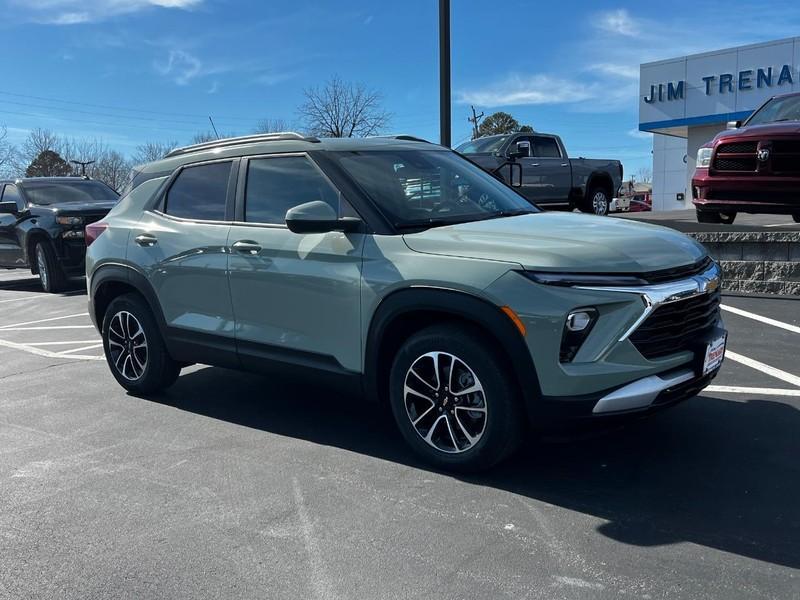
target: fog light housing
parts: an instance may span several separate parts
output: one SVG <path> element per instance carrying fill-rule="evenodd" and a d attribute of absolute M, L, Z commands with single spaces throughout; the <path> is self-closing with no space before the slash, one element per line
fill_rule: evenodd
<path fill-rule="evenodd" d="M 569 313 L 565 321 L 560 352 L 560 362 L 571 362 L 590 333 L 597 319 L 597 310 L 593 308 L 582 308 Z"/>

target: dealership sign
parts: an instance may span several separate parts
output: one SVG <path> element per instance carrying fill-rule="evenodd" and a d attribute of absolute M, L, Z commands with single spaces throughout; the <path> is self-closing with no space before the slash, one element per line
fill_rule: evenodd
<path fill-rule="evenodd" d="M 790 65 L 786 64 L 779 69 L 772 67 L 742 70 L 738 72 L 738 77 L 731 73 L 724 73 L 702 77 L 703 84 L 697 87 L 705 88 L 705 95 L 732 93 L 737 89 L 743 91 L 752 89 L 786 85 L 793 85 L 796 73 Z M 684 99 L 687 85 L 685 80 L 674 82 L 659 83 L 650 85 L 650 93 L 642 99 L 649 104 L 660 102 Z"/>

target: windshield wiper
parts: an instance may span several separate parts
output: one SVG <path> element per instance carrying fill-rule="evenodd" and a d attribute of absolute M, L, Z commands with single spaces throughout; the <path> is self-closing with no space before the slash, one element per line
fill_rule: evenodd
<path fill-rule="evenodd" d="M 457 224 L 466 221 L 451 220 L 439 218 L 431 218 L 429 219 L 416 220 L 400 222 L 396 222 L 393 224 L 396 229 L 401 230 L 414 230 L 412 229 L 422 230 L 431 228 Z"/>
<path fill-rule="evenodd" d="M 777 119 L 771 122 L 773 122 L 774 123 L 792 121 L 796 121 L 800 120 L 800 119 L 794 118 L 784 118 L 780 119 Z"/>
<path fill-rule="evenodd" d="M 515 209 L 511 210 L 505 210 L 496 212 L 488 215 L 481 220 L 511 217 L 520 216 L 530 214 L 536 214 L 536 211 L 531 210 L 527 209 Z"/>

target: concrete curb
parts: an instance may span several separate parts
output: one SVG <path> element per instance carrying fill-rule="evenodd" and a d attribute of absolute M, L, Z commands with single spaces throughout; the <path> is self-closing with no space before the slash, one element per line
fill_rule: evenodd
<path fill-rule="evenodd" d="M 730 291 L 790 295 L 800 295 L 800 232 L 768 232 L 698 232 L 686 234 L 705 245 L 712 256 L 721 263 L 723 271 L 723 289 Z"/>

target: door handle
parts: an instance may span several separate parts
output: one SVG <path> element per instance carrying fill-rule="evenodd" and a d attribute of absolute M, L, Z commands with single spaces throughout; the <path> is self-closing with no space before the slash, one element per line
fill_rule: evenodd
<path fill-rule="evenodd" d="M 143 247 L 151 247 L 157 244 L 157 238 L 151 234 L 146 233 L 140 235 L 136 237 L 134 241 L 139 245 Z"/>
<path fill-rule="evenodd" d="M 255 242 L 248 240 L 241 240 L 236 242 L 232 246 L 233 250 L 237 252 L 242 254 L 257 255 L 263 248 Z"/>
<path fill-rule="evenodd" d="M 536 167 L 540 166 L 540 163 L 532 163 L 532 165 L 530 166 Z"/>
<path fill-rule="evenodd" d="M 569 165 L 569 163 L 561 163 L 561 166 L 564 167 L 568 167 Z"/>

